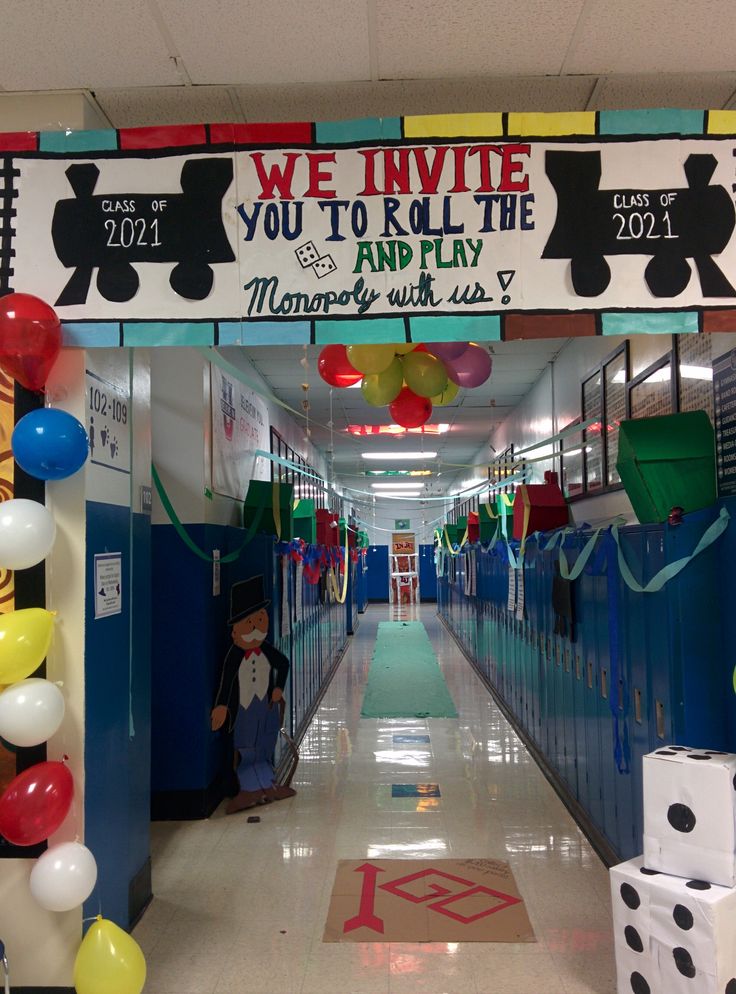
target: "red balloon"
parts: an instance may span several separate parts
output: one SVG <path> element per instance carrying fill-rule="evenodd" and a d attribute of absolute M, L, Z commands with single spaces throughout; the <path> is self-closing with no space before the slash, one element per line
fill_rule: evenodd
<path fill-rule="evenodd" d="M 346 388 L 362 380 L 364 374 L 354 369 L 348 360 L 345 346 L 341 344 L 325 345 L 320 354 L 318 360 L 318 368 L 319 374 L 323 380 L 332 386 Z"/>
<path fill-rule="evenodd" d="M 33 766 L 21 773 L 10 783 L 0 799 L 0 834 L 13 844 L 21 846 L 30 846 L 40 843 L 58 830 L 69 812 L 74 792 L 73 779 L 68 767 L 58 761 L 47 761 Z"/>
<path fill-rule="evenodd" d="M 390 415 L 395 423 L 406 428 L 418 428 L 425 424 L 431 416 L 433 408 L 431 401 L 427 398 L 418 396 L 405 385 L 400 392 L 397 397 L 389 406 Z"/>
<path fill-rule="evenodd" d="M 44 386 L 49 373 L 59 353 L 62 344 L 60 321 L 54 310 L 40 298 L 24 293 L 12 293 L 0 298 L 0 365 L 6 373 L 31 390 L 40 391 Z"/>

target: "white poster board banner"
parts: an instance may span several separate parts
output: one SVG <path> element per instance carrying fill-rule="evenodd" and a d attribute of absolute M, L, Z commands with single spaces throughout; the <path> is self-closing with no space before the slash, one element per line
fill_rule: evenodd
<path fill-rule="evenodd" d="M 267 408 L 263 400 L 252 390 L 211 363 L 212 475 L 212 491 L 242 501 L 247 491 L 249 479 L 267 480 L 271 478 L 270 463 L 265 458 L 254 456 L 257 449 L 270 453 L 270 427 Z"/>
<path fill-rule="evenodd" d="M 118 158 L 115 152 L 78 159 L 24 155 L 13 160 L 13 264 L 17 286 L 51 301 L 63 320 L 298 320 L 433 315 L 492 315 L 525 311 L 556 312 L 736 306 L 736 258 L 733 135 L 682 138 L 646 136 L 565 139 L 483 138 L 394 143 L 382 146 L 237 148 L 176 154 L 166 150 Z"/>

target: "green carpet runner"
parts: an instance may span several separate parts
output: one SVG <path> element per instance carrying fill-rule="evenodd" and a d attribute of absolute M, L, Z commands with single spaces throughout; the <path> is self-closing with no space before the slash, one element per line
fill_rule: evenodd
<path fill-rule="evenodd" d="M 424 626 L 421 622 L 380 622 L 361 713 L 365 718 L 457 718 L 457 713 Z"/>

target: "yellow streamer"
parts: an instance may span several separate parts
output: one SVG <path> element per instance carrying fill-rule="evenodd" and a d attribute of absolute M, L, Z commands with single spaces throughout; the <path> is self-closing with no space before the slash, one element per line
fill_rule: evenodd
<path fill-rule="evenodd" d="M 344 552 L 344 564 L 343 587 L 341 596 L 338 591 L 337 583 L 334 576 L 334 569 L 331 568 L 328 575 L 334 595 L 338 603 L 344 604 L 346 600 L 348 584 L 348 569 L 350 568 L 348 539 L 346 527 L 346 538 Z"/>

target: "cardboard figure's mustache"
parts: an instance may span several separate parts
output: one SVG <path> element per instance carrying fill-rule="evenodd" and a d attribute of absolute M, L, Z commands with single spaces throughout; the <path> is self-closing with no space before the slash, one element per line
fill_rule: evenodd
<path fill-rule="evenodd" d="M 258 642 L 263 641 L 266 637 L 268 631 L 261 631 L 257 629 L 253 629 L 250 633 L 241 635 L 241 640 L 247 645 L 253 642 Z"/>

